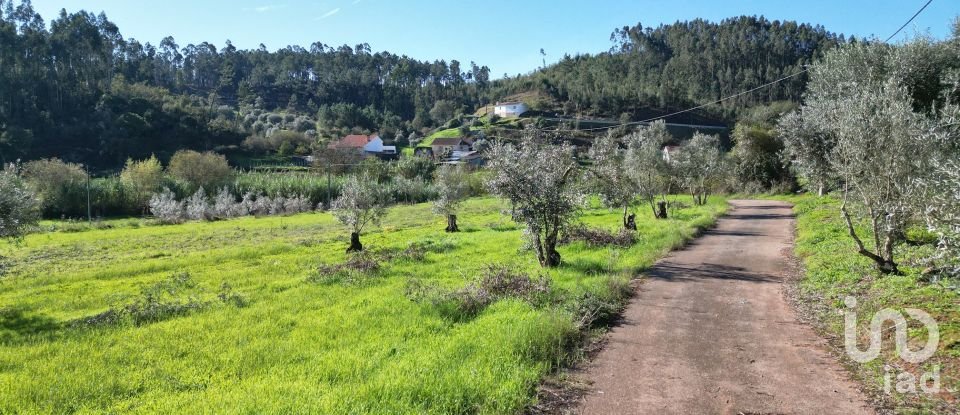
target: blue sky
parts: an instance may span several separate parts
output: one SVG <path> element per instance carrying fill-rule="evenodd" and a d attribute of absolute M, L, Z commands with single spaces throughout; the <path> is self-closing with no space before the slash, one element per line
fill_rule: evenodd
<path fill-rule="evenodd" d="M 923 5 L 926 0 L 677 0 L 533 1 L 529 0 L 443 1 L 411 0 L 332 0 L 310 1 L 280 0 L 175 0 L 153 1 L 107 0 L 33 0 L 34 6 L 48 22 L 62 9 L 103 12 L 120 27 L 124 36 L 155 44 L 168 35 L 173 35 L 180 46 L 208 41 L 221 47 L 228 38 L 239 48 L 256 48 L 262 43 L 272 50 L 295 44 L 307 47 L 316 40 L 331 45 L 369 43 L 374 51 L 384 50 L 421 59 L 456 59 L 467 65 L 470 61 L 489 66 L 493 75 L 525 73 L 541 66 L 540 48 L 546 49 L 548 63 L 566 54 L 602 52 L 610 47 L 609 35 L 614 28 L 640 23 L 649 26 L 700 17 L 715 21 L 738 15 L 763 15 L 770 19 L 791 20 L 823 25 L 829 30 L 849 35 L 887 37 Z M 935 0 L 903 33 L 928 32 L 939 39 L 948 36 L 951 19 L 960 14 L 960 0 Z"/>

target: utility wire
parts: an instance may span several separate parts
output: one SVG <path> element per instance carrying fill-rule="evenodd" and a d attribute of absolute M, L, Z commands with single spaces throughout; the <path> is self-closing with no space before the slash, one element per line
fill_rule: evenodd
<path fill-rule="evenodd" d="M 609 129 L 625 126 L 644 124 L 657 120 L 666 118 L 700 109 L 748 94 L 767 87 L 801 75 L 808 72 L 810 68 L 805 68 L 799 71 L 745 91 L 710 102 L 664 115 L 633 122 L 621 123 L 603 127 L 596 127 L 587 129 L 547 130 L 553 132 L 573 132 L 580 131 L 585 132 Z M 933 0 L 928 0 L 916 13 L 891 35 L 884 40 L 884 44 L 888 42 L 901 32 L 905 28 L 929 6 Z"/>
<path fill-rule="evenodd" d="M 921 13 L 931 4 L 933 0 L 928 0 L 914 15 L 895 32 L 892 35 L 885 39 L 885 43 L 890 41 L 892 39 L 898 34 L 906 27 Z"/>

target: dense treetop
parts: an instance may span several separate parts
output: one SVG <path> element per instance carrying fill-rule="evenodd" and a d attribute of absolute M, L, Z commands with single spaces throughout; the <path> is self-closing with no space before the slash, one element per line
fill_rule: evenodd
<path fill-rule="evenodd" d="M 611 35 L 613 46 L 608 52 L 592 55 L 567 56 L 558 63 L 528 76 L 513 79 L 497 86 L 511 92 L 537 88 L 562 102 L 571 101 L 568 110 L 615 116 L 625 112 L 642 117 L 713 101 L 739 92 L 748 90 L 800 71 L 808 64 L 822 56 L 824 52 L 846 41 L 843 36 L 828 31 L 822 27 L 788 21 L 771 21 L 761 17 L 740 16 L 715 23 L 700 19 L 647 28 L 640 24 L 615 30 Z M 706 115 L 728 122 L 739 109 L 766 102 L 782 100 L 798 101 L 805 88 L 807 76 L 801 75 L 752 94 L 707 109 Z"/>

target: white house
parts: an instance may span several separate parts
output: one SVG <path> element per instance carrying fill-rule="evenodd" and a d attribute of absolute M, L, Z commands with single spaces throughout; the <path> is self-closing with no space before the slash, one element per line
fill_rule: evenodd
<path fill-rule="evenodd" d="M 337 141 L 330 144 L 329 148 L 338 150 L 357 151 L 367 154 L 396 154 L 396 146 L 385 146 L 383 140 L 376 134 L 368 136 L 366 135 L 349 135 Z"/>
<path fill-rule="evenodd" d="M 521 102 L 504 102 L 502 103 L 497 103 L 494 107 L 494 114 L 503 117 L 518 117 L 525 112 L 529 110 L 529 108 L 525 103 Z"/>
<path fill-rule="evenodd" d="M 363 147 L 363 151 L 369 153 L 373 153 L 378 154 L 384 152 L 384 144 L 382 139 L 377 135 L 371 135 L 368 140 L 368 141 Z"/>

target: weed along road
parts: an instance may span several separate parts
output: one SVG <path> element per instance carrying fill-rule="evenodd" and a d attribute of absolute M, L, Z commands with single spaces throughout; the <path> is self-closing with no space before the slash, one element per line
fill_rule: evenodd
<path fill-rule="evenodd" d="M 732 201 L 731 211 L 715 227 L 686 248 L 656 263 L 625 312 L 623 322 L 608 334 L 606 346 L 581 375 L 591 388 L 578 411 L 584 414 L 737 414 L 741 413 L 812 414 L 866 414 L 874 411 L 827 350 L 825 342 L 809 327 L 801 323 L 783 294 L 788 261 L 783 252 L 792 246 L 793 218 L 789 204 L 771 201 Z"/>

